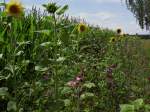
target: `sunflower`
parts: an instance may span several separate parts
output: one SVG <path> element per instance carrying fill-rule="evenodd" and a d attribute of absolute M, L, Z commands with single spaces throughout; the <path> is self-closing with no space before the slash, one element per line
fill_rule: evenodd
<path fill-rule="evenodd" d="M 47 12 L 50 13 L 54 14 L 60 7 L 56 5 L 58 4 L 54 3 L 49 3 L 47 4 L 43 4 L 43 7 L 47 9 L 45 10 L 49 11 Z"/>
<path fill-rule="evenodd" d="M 10 0 L 10 1 L 6 6 L 6 13 L 10 16 L 18 16 L 23 12 L 23 8 L 22 5 L 19 0 Z"/>
<path fill-rule="evenodd" d="M 116 31 L 118 35 L 121 35 L 122 33 L 122 29 L 120 28 L 119 27 Z"/>
<path fill-rule="evenodd" d="M 116 42 L 117 41 L 116 37 L 111 37 L 109 42 L 112 43 Z"/>
<path fill-rule="evenodd" d="M 85 24 L 81 23 L 78 25 L 78 32 L 80 32 L 81 33 L 86 31 L 87 27 Z"/>

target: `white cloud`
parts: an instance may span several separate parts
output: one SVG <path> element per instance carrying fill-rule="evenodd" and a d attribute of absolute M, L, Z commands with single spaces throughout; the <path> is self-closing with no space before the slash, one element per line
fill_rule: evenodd
<path fill-rule="evenodd" d="M 121 2 L 121 0 L 92 0 L 100 3 L 112 3 L 115 2 L 113 3 Z"/>
<path fill-rule="evenodd" d="M 102 21 L 107 21 L 115 17 L 116 15 L 112 13 L 108 12 L 104 12 L 90 13 L 83 12 L 81 13 L 71 14 L 71 15 L 85 19 L 90 20 L 90 19 L 93 20 L 91 19 Z"/>

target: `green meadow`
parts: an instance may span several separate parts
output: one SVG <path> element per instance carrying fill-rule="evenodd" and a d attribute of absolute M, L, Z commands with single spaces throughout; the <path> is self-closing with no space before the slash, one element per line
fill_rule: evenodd
<path fill-rule="evenodd" d="M 1 10 L 0 23 L 0 112 L 150 112 L 150 77 L 149 58 L 150 40 L 143 40 L 137 37 L 125 35 L 121 34 L 122 30 L 118 31 L 114 31 L 110 29 L 104 29 L 90 25 L 82 20 L 65 16 L 65 12 L 68 8 L 67 5 L 59 7 L 54 3 L 52 4 L 47 4 L 43 5 L 47 11 L 43 12 L 34 8 L 27 13 L 21 13 L 19 16 L 13 13 L 17 11 L 14 8 L 12 13 L 10 9 L 6 12 Z"/>

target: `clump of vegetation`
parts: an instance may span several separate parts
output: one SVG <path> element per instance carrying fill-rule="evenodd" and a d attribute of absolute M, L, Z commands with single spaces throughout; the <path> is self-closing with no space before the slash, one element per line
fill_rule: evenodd
<path fill-rule="evenodd" d="M 120 111 L 120 104 L 123 104 L 140 97 L 144 99 L 145 103 L 149 103 L 149 79 L 148 74 L 149 70 L 147 70 L 148 60 L 146 56 L 143 52 L 140 45 L 140 40 L 135 37 L 131 37 L 122 35 L 122 29 L 118 32 L 91 26 L 80 20 L 76 19 L 67 19 L 70 18 L 63 15 L 68 8 L 67 4 L 62 7 L 54 3 L 44 5 L 48 13 L 42 13 L 33 8 L 30 13 L 26 15 L 22 9 L 17 15 L 13 14 L 11 15 L 6 12 L 0 12 L 2 16 L 0 20 L 0 99 L 0 107 L 2 112 L 8 111 L 21 112 L 100 112 L 98 111 L 107 112 L 111 112 Z M 11 8 L 9 4 L 9 11 Z"/>
<path fill-rule="evenodd" d="M 129 104 L 124 104 L 120 105 L 121 109 L 121 112 L 149 112 L 150 110 L 150 105 L 149 104 L 145 104 L 143 99 L 135 99 L 137 100 L 133 101 Z"/>

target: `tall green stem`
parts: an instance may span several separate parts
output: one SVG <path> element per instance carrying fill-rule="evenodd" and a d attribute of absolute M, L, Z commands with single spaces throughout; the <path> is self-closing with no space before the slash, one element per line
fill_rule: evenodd
<path fill-rule="evenodd" d="M 54 54 L 54 58 L 56 62 L 57 59 L 57 49 L 58 51 L 57 43 L 58 41 L 56 31 L 56 23 L 57 25 L 56 21 L 57 23 L 56 18 L 55 12 L 53 15 L 54 23 L 54 37 L 53 38 L 54 42 L 56 45 L 55 51 L 56 51 Z M 55 97 L 57 97 L 58 93 L 58 87 L 57 80 L 58 80 L 57 76 L 58 78 L 57 73 L 57 66 L 56 64 L 54 71 L 54 79 L 55 83 L 54 81 L 55 88 L 54 86 L 55 92 Z"/>
<path fill-rule="evenodd" d="M 80 112 L 80 87 L 78 87 L 77 90 L 77 111 L 75 112 Z"/>
<path fill-rule="evenodd" d="M 56 31 L 56 16 L 54 12 L 53 16 L 54 20 L 54 39 L 57 38 Z"/>

